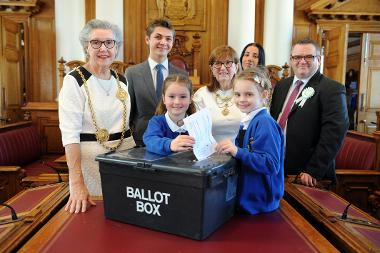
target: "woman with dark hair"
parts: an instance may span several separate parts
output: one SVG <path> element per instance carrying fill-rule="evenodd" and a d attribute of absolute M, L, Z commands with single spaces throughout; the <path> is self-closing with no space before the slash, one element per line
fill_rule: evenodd
<path fill-rule="evenodd" d="M 258 43 L 249 43 L 249 44 L 245 46 L 241 54 L 240 59 L 242 70 L 256 66 L 265 66 L 265 52 L 262 46 Z"/>

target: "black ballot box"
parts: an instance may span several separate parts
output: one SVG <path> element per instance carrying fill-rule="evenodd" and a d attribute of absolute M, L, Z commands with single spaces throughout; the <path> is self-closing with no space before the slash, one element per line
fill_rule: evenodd
<path fill-rule="evenodd" d="M 237 179 L 237 172 L 235 166 L 235 160 L 229 156 L 220 154 L 215 154 L 205 160 L 197 161 L 191 151 L 177 153 L 167 156 L 162 156 L 151 153 L 142 148 L 136 148 L 97 156 L 96 159 L 99 163 L 104 203 L 105 216 L 110 219 L 124 222 L 199 240 L 203 240 L 234 215 L 234 207 L 236 195 Z"/>

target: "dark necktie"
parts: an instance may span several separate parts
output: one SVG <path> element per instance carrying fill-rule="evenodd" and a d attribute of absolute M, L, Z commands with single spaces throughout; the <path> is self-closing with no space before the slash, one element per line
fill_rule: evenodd
<path fill-rule="evenodd" d="M 244 137 L 246 132 L 247 131 L 242 129 L 244 128 L 240 128 L 238 134 L 238 147 L 243 148 Z"/>
<path fill-rule="evenodd" d="M 161 64 L 159 64 L 155 66 L 157 72 L 156 77 L 156 95 L 158 99 L 159 100 L 160 100 L 162 92 L 163 81 L 164 81 L 163 77 L 163 73 L 162 69 L 165 67 Z"/>
<path fill-rule="evenodd" d="M 285 129 L 285 127 L 288 117 L 293 105 L 296 98 L 303 83 L 301 80 L 297 80 L 295 84 L 295 88 L 294 89 L 290 95 L 281 115 L 278 122 L 282 129 Z"/>

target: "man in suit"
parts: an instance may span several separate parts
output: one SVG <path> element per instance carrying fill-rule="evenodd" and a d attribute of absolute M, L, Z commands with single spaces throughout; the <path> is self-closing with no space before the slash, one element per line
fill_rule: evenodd
<path fill-rule="evenodd" d="M 324 76 L 319 70 L 321 61 L 320 49 L 314 41 L 306 39 L 298 42 L 292 47 L 290 61 L 294 76 L 278 82 L 273 92 L 271 108 L 271 114 L 278 122 L 283 129 L 286 137 L 285 156 L 285 174 L 290 175 L 298 175 L 300 182 L 307 186 L 316 186 L 317 180 L 328 179 L 335 183 L 336 179 L 335 170 L 335 157 L 341 146 L 349 125 L 346 103 L 345 86 Z"/>
<path fill-rule="evenodd" d="M 143 144 L 142 137 L 150 118 L 154 115 L 157 105 L 161 99 L 162 89 L 162 81 L 170 74 L 181 73 L 187 75 L 185 71 L 178 68 L 168 62 L 168 54 L 172 48 L 175 35 L 175 30 L 169 20 L 163 19 L 156 19 L 150 23 L 146 29 L 146 35 L 145 40 L 149 48 L 149 56 L 147 60 L 142 63 L 127 68 L 125 75 L 128 81 L 128 87 L 131 100 L 131 114 L 130 123 L 133 130 L 133 136 L 137 145 L 142 146 Z"/>

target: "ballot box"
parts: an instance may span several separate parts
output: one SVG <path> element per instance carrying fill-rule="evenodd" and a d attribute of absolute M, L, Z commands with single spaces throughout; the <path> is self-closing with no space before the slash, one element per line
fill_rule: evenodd
<path fill-rule="evenodd" d="M 234 207 L 236 195 L 237 177 L 234 158 L 223 154 L 215 154 L 205 160 L 197 161 L 191 151 L 178 153 L 167 156 L 162 156 L 151 153 L 142 148 L 133 149 L 100 155 L 95 158 L 99 162 L 103 195 L 105 216 L 110 219 L 124 222 L 199 240 L 203 240 L 234 215 Z"/>

